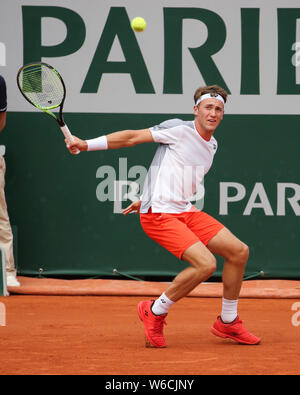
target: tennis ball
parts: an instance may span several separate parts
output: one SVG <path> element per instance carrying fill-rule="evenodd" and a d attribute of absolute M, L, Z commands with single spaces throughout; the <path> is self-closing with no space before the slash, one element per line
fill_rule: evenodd
<path fill-rule="evenodd" d="M 140 17 L 137 17 L 132 20 L 131 25 L 132 29 L 136 32 L 141 32 L 145 30 L 146 26 L 146 22 L 144 18 Z"/>

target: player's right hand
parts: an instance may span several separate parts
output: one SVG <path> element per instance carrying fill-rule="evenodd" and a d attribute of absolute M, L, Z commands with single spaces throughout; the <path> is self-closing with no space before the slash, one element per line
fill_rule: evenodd
<path fill-rule="evenodd" d="M 65 139 L 66 146 L 71 154 L 76 154 L 78 150 L 83 151 L 87 151 L 88 147 L 87 142 L 78 138 L 79 137 L 73 136 L 73 141 L 71 141 L 67 139 Z"/>

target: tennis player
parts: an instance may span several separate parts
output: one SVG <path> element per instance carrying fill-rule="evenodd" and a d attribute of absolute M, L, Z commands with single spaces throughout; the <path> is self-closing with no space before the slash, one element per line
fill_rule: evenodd
<path fill-rule="evenodd" d="M 181 260 L 191 265 L 178 274 L 171 284 L 159 298 L 154 301 L 141 301 L 138 306 L 138 314 L 144 325 L 146 340 L 146 345 L 154 347 L 165 347 L 166 343 L 163 332 L 166 317 L 172 305 L 187 295 L 198 285 L 212 276 L 216 269 L 216 254 L 224 258 L 222 311 L 211 329 L 212 333 L 222 338 L 230 338 L 242 344 L 254 345 L 260 343 L 261 339 L 248 332 L 238 316 L 238 302 L 249 251 L 248 246 L 238 239 L 221 223 L 206 213 L 195 208 L 190 202 L 205 175 L 211 167 L 217 148 L 217 142 L 213 135 L 223 118 L 228 93 L 218 86 L 208 86 L 197 89 L 194 96 L 194 121 L 186 121 L 172 119 L 150 129 L 121 131 L 85 141 L 74 136 L 74 142 L 66 145 L 73 155 L 76 149 L 87 151 L 114 149 L 133 146 L 137 144 L 154 142 L 160 143 L 148 172 L 144 185 L 142 199 L 132 204 L 123 211 L 125 215 L 131 212 L 140 212 L 141 226 L 147 235 Z"/>

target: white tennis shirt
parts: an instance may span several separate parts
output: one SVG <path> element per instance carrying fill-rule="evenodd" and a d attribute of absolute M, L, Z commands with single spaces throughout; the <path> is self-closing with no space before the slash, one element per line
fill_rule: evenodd
<path fill-rule="evenodd" d="M 213 136 L 208 142 L 200 136 L 195 127 L 194 121 L 183 121 L 179 119 L 171 119 L 149 129 L 155 142 L 160 143 L 147 174 L 144 184 L 140 213 L 147 213 L 151 206 L 153 213 L 179 213 L 188 211 L 192 208 L 191 199 L 200 186 L 204 176 L 209 170 L 213 162 L 213 159 L 217 149 L 217 141 Z"/>

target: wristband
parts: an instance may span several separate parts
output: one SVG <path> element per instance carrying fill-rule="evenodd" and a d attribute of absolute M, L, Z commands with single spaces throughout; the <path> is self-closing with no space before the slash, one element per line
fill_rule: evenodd
<path fill-rule="evenodd" d="M 102 136 L 97 138 L 89 140 L 86 140 L 88 147 L 87 151 L 106 150 L 108 149 L 108 145 L 107 138 L 106 136 Z"/>

